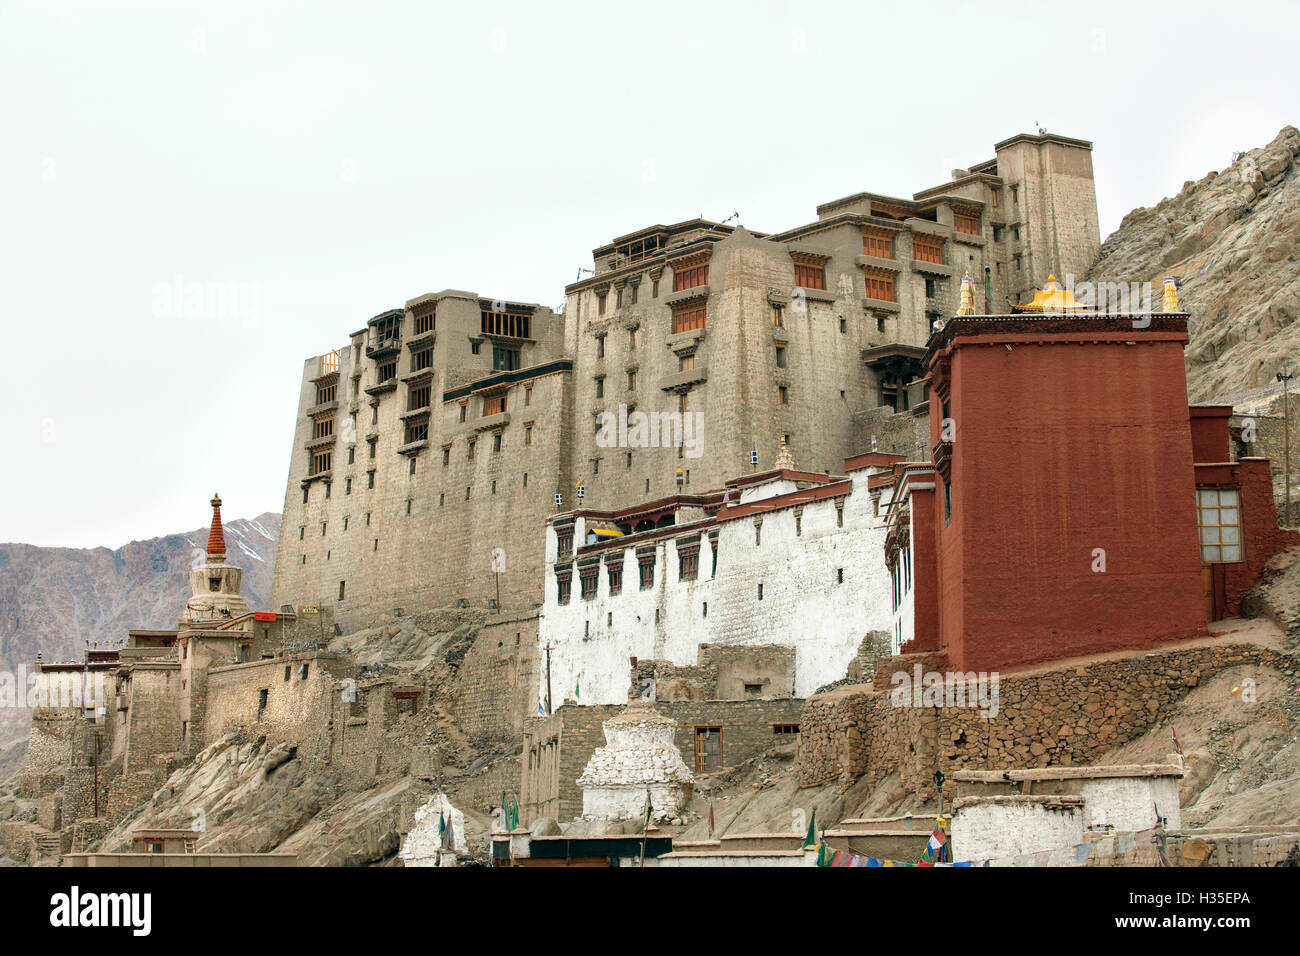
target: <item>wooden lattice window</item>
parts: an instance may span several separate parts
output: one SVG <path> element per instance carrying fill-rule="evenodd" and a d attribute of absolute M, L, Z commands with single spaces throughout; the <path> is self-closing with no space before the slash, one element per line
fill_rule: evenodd
<path fill-rule="evenodd" d="M 673 316 L 673 332 L 677 333 L 696 330 L 705 328 L 706 322 L 706 306 L 701 305 L 675 310 Z"/>
<path fill-rule="evenodd" d="M 895 284 L 895 276 L 890 273 L 865 273 L 865 279 L 866 297 L 874 299 L 891 302 L 896 301 Z"/>
<path fill-rule="evenodd" d="M 798 723 L 782 723 L 773 725 L 773 731 L 774 735 L 798 735 L 800 731 Z"/>
<path fill-rule="evenodd" d="M 654 571 L 655 555 L 652 553 L 644 555 L 638 555 L 640 590 L 645 590 L 652 589 L 654 582 Z"/>
<path fill-rule="evenodd" d="M 504 413 L 506 410 L 506 394 L 502 393 L 497 395 L 484 397 L 484 415 L 489 416 Z"/>
<path fill-rule="evenodd" d="M 436 310 L 414 316 L 414 334 L 418 335 L 433 331 L 436 323 Z"/>
<path fill-rule="evenodd" d="M 378 381 L 381 383 L 386 382 L 395 378 L 397 373 L 397 365 L 396 361 L 391 361 L 378 366 Z"/>
<path fill-rule="evenodd" d="M 412 371 L 420 371 L 432 367 L 433 363 L 433 347 L 428 347 L 413 353 L 412 360 Z"/>
<path fill-rule="evenodd" d="M 406 435 L 405 440 L 408 444 L 413 442 L 426 441 L 428 437 L 428 422 L 420 422 L 418 423 L 408 423 L 406 430 Z"/>
<path fill-rule="evenodd" d="M 888 232 L 863 232 L 863 254 L 880 258 L 893 259 L 893 234 Z"/>
<path fill-rule="evenodd" d="M 333 383 L 328 385 L 318 386 L 316 392 L 316 404 L 322 404 L 334 401 L 336 396 L 336 391 L 337 385 Z"/>
<path fill-rule="evenodd" d="M 560 605 L 569 603 L 571 591 L 571 569 L 556 570 L 557 592 L 557 601 Z"/>
<path fill-rule="evenodd" d="M 683 581 L 692 581 L 698 578 L 698 545 L 679 549 L 679 579 Z"/>
<path fill-rule="evenodd" d="M 314 419 L 313 428 L 313 439 L 328 437 L 334 435 L 334 420 L 333 416 Z"/>
<path fill-rule="evenodd" d="M 1233 562 L 1242 561 L 1240 494 L 1237 488 L 1198 488 L 1198 521 L 1203 563 Z"/>
<path fill-rule="evenodd" d="M 709 280 L 709 264 L 705 263 L 694 267 L 674 271 L 673 280 L 673 291 L 676 292 L 707 285 Z"/>
<path fill-rule="evenodd" d="M 558 555 L 562 557 L 570 554 L 572 550 L 573 538 L 573 527 L 570 525 L 557 530 L 557 545 Z"/>
<path fill-rule="evenodd" d="M 315 452 L 312 456 L 311 467 L 311 475 L 317 475 L 330 471 L 332 464 L 332 451 Z"/>
<path fill-rule="evenodd" d="M 609 563 L 607 566 L 608 571 L 609 593 L 612 595 L 621 593 L 622 575 L 623 565 L 621 560 L 616 563 Z"/>
<path fill-rule="evenodd" d="M 590 600 L 596 595 L 597 589 L 598 573 L 599 569 L 597 565 L 591 565 L 579 569 L 582 599 L 586 600 Z"/>
<path fill-rule="evenodd" d="M 431 396 L 431 386 L 426 384 L 418 387 L 412 388 L 409 395 L 409 405 L 408 410 L 414 410 L 430 406 Z"/>
<path fill-rule="evenodd" d="M 980 235 L 980 222 L 978 216 L 974 216 L 962 214 L 954 214 L 954 230 L 959 233 L 974 235 Z"/>
<path fill-rule="evenodd" d="M 825 290 L 825 281 L 824 266 L 804 264 L 795 264 L 795 283 L 797 287 L 820 290 Z"/>
<path fill-rule="evenodd" d="M 943 260 L 943 238 L 926 236 L 919 234 L 913 234 L 913 260 L 918 261 L 941 264 Z"/>

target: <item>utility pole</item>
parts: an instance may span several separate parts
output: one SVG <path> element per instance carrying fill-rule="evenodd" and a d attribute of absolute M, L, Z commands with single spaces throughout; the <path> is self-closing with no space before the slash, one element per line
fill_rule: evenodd
<path fill-rule="evenodd" d="M 548 642 L 544 649 L 546 654 L 546 679 L 547 683 L 546 700 L 546 712 L 549 716 L 552 712 L 551 663 L 551 655 L 552 645 Z"/>
<path fill-rule="evenodd" d="M 1291 494 L 1289 405 L 1288 384 L 1295 376 L 1290 360 L 1284 358 L 1281 363 L 1281 370 L 1277 374 L 1277 380 L 1283 383 L 1284 405 L 1284 432 L 1285 518 L 1283 524 L 1287 528 L 1292 524 L 1291 501 Z"/>

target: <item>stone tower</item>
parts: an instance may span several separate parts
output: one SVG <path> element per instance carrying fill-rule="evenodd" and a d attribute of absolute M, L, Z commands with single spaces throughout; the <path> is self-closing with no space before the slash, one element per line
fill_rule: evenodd
<path fill-rule="evenodd" d="M 211 504 L 213 512 L 205 562 L 190 569 L 191 595 L 178 623 L 181 628 L 221 624 L 248 613 L 248 607 L 240 593 L 242 568 L 226 563 L 226 547 L 220 509 L 222 501 L 215 492 Z"/>

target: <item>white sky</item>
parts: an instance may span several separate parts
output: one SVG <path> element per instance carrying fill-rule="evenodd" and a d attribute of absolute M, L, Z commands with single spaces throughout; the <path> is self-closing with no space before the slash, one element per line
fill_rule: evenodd
<path fill-rule="evenodd" d="M 282 509 L 302 359 L 338 346 L 369 317 L 424 292 L 453 287 L 555 306 L 594 246 L 648 224 L 739 213 L 746 227 L 772 232 L 814 220 L 816 204 L 864 189 L 902 196 L 948 180 L 951 170 L 992 157 L 994 141 L 1041 127 L 1092 141 L 1103 237 L 1136 205 L 1150 205 L 1298 120 L 1293 50 L 1300 23 L 1295 4 L 1110 4 L 862 3 L 456 4 L 16 3 L 0 1 L 0 257 L 5 295 L 0 412 L 8 440 L 0 475 L 0 540 L 77 547 L 111 545 L 203 525 L 214 488 L 231 518 Z M 189 301 L 171 290 L 197 283 L 205 294 Z"/>

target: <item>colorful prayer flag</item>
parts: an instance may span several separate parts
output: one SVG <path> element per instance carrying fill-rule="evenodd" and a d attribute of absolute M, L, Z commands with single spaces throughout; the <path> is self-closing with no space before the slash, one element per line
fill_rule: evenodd
<path fill-rule="evenodd" d="M 942 817 L 937 817 L 936 823 L 926 847 L 922 853 L 917 865 L 924 866 L 932 866 L 936 863 L 945 860 L 946 824 Z"/>
<path fill-rule="evenodd" d="M 813 810 L 810 819 L 807 832 L 804 840 L 803 847 L 806 848 L 814 845 L 816 841 L 815 836 L 815 810 Z"/>

